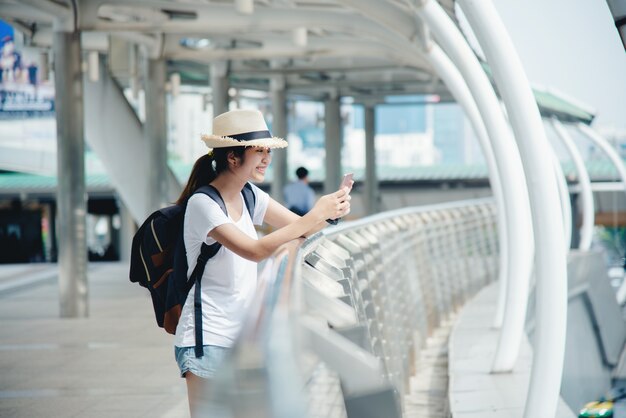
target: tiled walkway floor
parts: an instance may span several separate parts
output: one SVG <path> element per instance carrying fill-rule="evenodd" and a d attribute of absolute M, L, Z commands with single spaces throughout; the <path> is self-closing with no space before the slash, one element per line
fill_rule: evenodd
<path fill-rule="evenodd" d="M 174 360 L 172 337 L 155 325 L 148 292 L 128 280 L 128 266 L 124 263 L 91 263 L 89 271 L 89 317 L 85 319 L 60 319 L 58 290 L 55 265 L 0 266 L 0 354 L 0 417 L 65 417 L 188 417 L 185 382 L 178 377 L 178 370 Z"/>

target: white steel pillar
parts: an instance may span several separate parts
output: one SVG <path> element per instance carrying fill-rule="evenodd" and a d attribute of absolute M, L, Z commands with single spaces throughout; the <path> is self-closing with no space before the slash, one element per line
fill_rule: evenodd
<path fill-rule="evenodd" d="M 54 35 L 54 49 L 57 139 L 57 173 L 58 185 L 57 194 L 58 224 L 57 229 L 60 302 L 60 317 L 76 318 L 88 316 L 87 248 L 86 241 L 86 223 L 87 203 L 84 155 L 85 150 L 84 131 L 83 88 L 80 31 L 56 31 Z"/>
<path fill-rule="evenodd" d="M 375 138 L 376 134 L 375 111 L 375 105 L 365 103 L 364 108 L 365 148 L 365 182 L 364 186 L 365 190 L 366 214 L 371 215 L 379 212 L 379 187 L 377 175 Z"/>
<path fill-rule="evenodd" d="M 121 198 L 118 198 L 119 218 L 120 218 L 119 239 L 120 261 L 129 261 L 131 252 L 132 240 L 137 228 L 132 216 L 132 215 L 128 209 L 124 204 Z"/>
<path fill-rule="evenodd" d="M 464 108 L 473 125 L 479 139 L 482 137 L 477 126 L 483 126 L 482 130 L 486 131 L 478 111 L 473 110 L 476 106 L 469 93 L 469 102 L 452 87 L 456 83 L 451 75 L 459 72 L 454 67 L 451 71 L 446 63 L 450 60 L 442 53 L 437 55 L 438 47 L 430 41 L 426 41 L 424 51 L 415 50 L 408 38 L 414 36 L 414 25 L 407 21 L 405 11 L 388 7 L 383 3 L 373 0 L 341 0 L 341 2 L 357 10 L 386 28 L 398 42 L 392 43 L 398 47 L 404 46 L 406 50 L 405 54 L 419 53 L 431 63 L 458 101 Z M 499 211 L 498 224 L 498 231 L 500 247 L 499 270 L 500 293 L 497 311 L 494 320 L 494 325 L 499 328 L 504 320 L 505 294 L 517 299 L 517 304 L 509 304 L 512 317 L 518 323 L 523 320 L 524 315 L 515 306 L 526 303 L 523 294 L 516 292 L 516 288 L 509 289 L 507 283 L 510 278 L 520 274 L 520 270 L 512 267 L 508 264 L 509 242 L 515 238 L 507 231 L 507 222 L 506 217 L 513 219 L 520 218 L 512 214 L 506 213 L 511 209 L 516 209 L 515 204 L 510 203 L 504 204 L 504 198 L 503 188 L 499 183 L 498 172 L 493 161 L 489 168 L 491 184 Z M 520 346 L 514 342 L 520 338 L 522 333 L 518 325 L 513 333 L 507 334 L 506 341 L 510 341 L 503 347 Z M 485 133 L 485 145 L 483 149 L 489 166 L 489 155 L 493 155 Z M 465 82 L 461 80 L 461 91 L 467 90 Z M 517 349 L 506 351 L 516 357 Z M 504 181 L 508 186 L 510 182 L 509 178 L 504 177 Z M 426 31 L 424 38 L 428 38 L 428 29 Z M 498 141 L 499 137 L 494 137 L 492 141 Z"/>
<path fill-rule="evenodd" d="M 582 251 L 589 251 L 593 236 L 593 232 L 595 217 L 595 212 L 594 201 L 590 178 L 581 154 L 570 135 L 561 124 L 558 120 L 553 118 L 551 122 L 559 138 L 565 146 L 572 159 L 577 171 L 579 185 L 581 190 L 580 194 L 582 205 L 582 224 L 580 230 L 580 240 L 577 248 Z"/>
<path fill-rule="evenodd" d="M 340 100 L 338 95 L 334 94 L 329 97 L 325 100 L 325 149 L 326 153 L 325 160 L 325 167 L 326 171 L 324 183 L 324 194 L 332 193 L 337 190 L 340 184 L 341 170 L 342 131 L 342 127 L 340 109 Z"/>
<path fill-rule="evenodd" d="M 146 142 L 148 159 L 147 159 L 149 178 L 147 193 L 147 202 L 149 202 L 149 209 L 153 211 L 167 205 L 168 200 L 168 176 L 167 153 L 167 112 L 165 86 L 166 80 L 166 64 L 163 58 L 156 59 L 148 58 L 146 63 L 145 92 L 145 101 L 146 115 L 144 127 L 144 135 Z"/>
<path fill-rule="evenodd" d="M 566 178 L 562 169 L 560 161 L 556 154 L 553 151 L 553 157 L 554 171 L 559 191 L 559 196 L 561 204 L 561 208 L 564 230 L 564 242 L 566 251 L 568 253 L 571 245 L 572 227 L 572 220 L 571 201 Z"/>
<path fill-rule="evenodd" d="M 591 128 L 583 123 L 579 123 L 577 127 L 584 135 L 601 148 L 601 149 L 608 157 L 614 165 L 620 177 L 625 191 L 626 191 L 626 167 L 618 153 L 608 141 Z"/>
<path fill-rule="evenodd" d="M 494 327 L 500 328 L 503 324 L 508 282 L 510 277 L 508 253 L 509 239 L 513 238 L 508 231 L 509 226 L 506 220 L 513 215 L 507 213 L 507 207 L 504 203 L 504 193 L 500 177 L 501 169 L 499 169 L 492 145 L 480 113 L 468 87 L 459 71 L 448 57 L 437 44 L 431 41 L 426 43 L 424 55 L 451 92 L 453 96 L 463 109 L 470 122 L 478 140 L 487 165 L 490 184 L 498 210 L 499 264 L 499 275 L 498 279 L 500 287 L 498 303 L 494 320 Z"/>
<path fill-rule="evenodd" d="M 505 104 L 514 130 L 524 166 L 531 206 L 536 249 L 537 303 L 535 342 L 531 378 L 523 417 L 555 416 L 559 395 L 563 366 L 567 312 L 567 265 L 562 222 L 555 222 L 560 216 L 557 185 L 549 146 L 533 94 L 519 58 L 502 22 L 490 0 L 461 0 L 460 4 L 480 43 L 491 66 L 495 80 Z M 502 362 L 503 370 L 510 370 L 511 363 Z"/>
<path fill-rule="evenodd" d="M 270 87 L 272 107 L 272 135 L 287 139 L 288 132 L 287 117 L 287 106 L 284 76 L 274 76 L 270 81 Z M 271 187 L 271 194 L 274 199 L 279 202 L 283 202 L 283 190 L 287 180 L 287 157 L 288 147 L 281 149 L 276 149 L 272 150 L 272 169 L 273 177 Z"/>
<path fill-rule="evenodd" d="M 524 330 L 524 323 L 526 315 L 528 288 L 533 258 L 533 235 L 528 193 L 520 156 L 512 134 L 501 110 L 496 95 L 479 62 L 458 28 L 436 1 L 427 0 L 417 10 L 420 16 L 429 26 L 436 38 L 463 75 L 480 111 L 493 148 L 501 179 L 508 224 L 508 251 L 516 256 L 509 258 L 508 274 L 509 278 L 506 288 L 506 305 L 500 338 L 492 370 L 496 372 L 507 372 L 512 370 L 517 358 Z"/>
<path fill-rule="evenodd" d="M 228 66 L 227 62 L 216 62 L 210 65 L 210 83 L 212 91 L 212 95 L 213 113 L 214 117 L 229 110 L 229 97 L 228 93 L 229 87 L 228 76 Z"/>

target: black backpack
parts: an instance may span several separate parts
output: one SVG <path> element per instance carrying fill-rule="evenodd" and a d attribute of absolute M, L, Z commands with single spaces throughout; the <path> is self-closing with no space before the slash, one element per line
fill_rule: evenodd
<path fill-rule="evenodd" d="M 150 291 L 157 324 L 171 334 L 175 334 L 179 318 L 191 287 L 196 284 L 194 296 L 195 335 L 196 339 L 195 352 L 196 357 L 202 357 L 203 351 L 201 298 L 201 280 L 207 261 L 219 251 L 222 245 L 217 242 L 211 245 L 202 244 L 200 254 L 190 277 L 187 278 L 188 266 L 183 236 L 183 224 L 186 205 L 174 205 L 153 212 L 140 227 L 133 237 L 131 253 L 129 278 L 131 282 L 138 283 Z M 223 200 L 217 189 L 212 186 L 203 186 L 193 192 L 206 194 L 217 203 L 226 215 L 227 211 Z M 255 204 L 255 196 L 250 184 L 246 183 L 242 192 L 247 209 L 253 219 Z"/>

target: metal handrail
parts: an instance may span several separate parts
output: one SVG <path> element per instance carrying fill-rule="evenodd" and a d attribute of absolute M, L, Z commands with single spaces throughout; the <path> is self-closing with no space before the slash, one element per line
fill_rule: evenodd
<path fill-rule="evenodd" d="M 231 357 L 216 376 L 216 383 L 210 395 L 214 403 L 229 408 L 234 416 L 292 417 L 297 416 L 362 416 L 364 409 L 374 416 L 401 416 L 403 396 L 409 391 L 409 378 L 419 350 L 433 331 L 480 288 L 496 278 L 498 268 L 496 214 L 493 199 L 481 199 L 390 211 L 330 228 L 305 240 L 296 240 L 284 245 L 268 260 L 260 277 L 259 288 Z"/>

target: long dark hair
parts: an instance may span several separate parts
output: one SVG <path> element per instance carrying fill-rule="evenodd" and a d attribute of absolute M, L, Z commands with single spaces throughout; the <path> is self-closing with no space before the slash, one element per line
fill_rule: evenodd
<path fill-rule="evenodd" d="M 240 158 L 243 164 L 246 147 L 242 146 L 234 146 L 236 147 L 215 148 L 209 153 L 202 156 L 195 162 L 186 185 L 175 204 L 186 204 L 187 201 L 199 187 L 208 185 L 224 171 L 228 168 L 228 155 L 232 152 L 234 156 Z"/>

